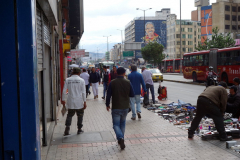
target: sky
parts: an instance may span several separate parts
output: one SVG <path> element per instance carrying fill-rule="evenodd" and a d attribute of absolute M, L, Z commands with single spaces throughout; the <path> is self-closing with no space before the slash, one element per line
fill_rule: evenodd
<path fill-rule="evenodd" d="M 180 0 L 145 0 L 147 1 L 139 0 L 84 0 L 84 32 L 82 37 L 80 41 L 80 49 L 86 49 L 86 52 L 105 53 L 107 50 L 107 38 L 102 36 L 110 36 L 108 39 L 109 46 L 109 50 L 113 48 L 114 44 L 122 42 L 121 33 L 122 29 L 123 40 L 124 42 L 124 30 L 126 25 L 132 20 L 136 17 L 143 17 L 143 11 L 137 10 L 135 8 L 145 9 L 152 8 L 152 10 L 146 11 L 146 16 L 155 16 L 155 12 L 159 11 L 163 8 L 171 8 L 171 14 L 176 14 L 178 19 L 180 18 Z M 194 5 L 195 0 L 182 0 L 182 19 L 191 19 L 191 11 L 196 10 L 196 8 Z M 215 3 L 217 0 L 210 0 L 210 4 Z"/>

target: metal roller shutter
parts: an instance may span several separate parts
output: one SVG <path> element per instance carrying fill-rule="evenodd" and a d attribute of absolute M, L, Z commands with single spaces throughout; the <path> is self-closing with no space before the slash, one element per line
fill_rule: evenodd
<path fill-rule="evenodd" d="M 37 9 L 37 23 L 36 21 L 37 25 L 36 24 L 37 28 L 37 49 L 38 65 L 38 70 L 41 71 L 42 71 L 43 67 L 43 51 L 42 36 L 42 24 L 41 13 L 40 9 Z"/>
<path fill-rule="evenodd" d="M 43 29 L 44 39 L 44 43 L 46 43 L 49 47 L 50 45 L 50 40 L 51 42 L 50 37 L 50 30 L 49 23 L 46 17 L 44 15 L 43 17 Z"/>

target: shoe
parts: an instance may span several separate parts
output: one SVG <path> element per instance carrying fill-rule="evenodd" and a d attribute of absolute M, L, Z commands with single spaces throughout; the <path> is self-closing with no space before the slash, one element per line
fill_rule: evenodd
<path fill-rule="evenodd" d="M 90 90 L 89 92 L 89 96 L 91 94 Z"/>
<path fill-rule="evenodd" d="M 134 117 L 130 118 L 133 120 L 136 120 L 136 118 Z"/>
<path fill-rule="evenodd" d="M 221 136 L 220 141 L 228 141 L 232 140 L 232 136 L 227 136 L 223 138 Z"/>
<path fill-rule="evenodd" d="M 94 98 L 95 100 L 97 96 L 94 96 Z"/>
<path fill-rule="evenodd" d="M 98 95 L 95 97 L 98 98 Z"/>
<path fill-rule="evenodd" d="M 124 139 L 121 139 L 120 142 L 120 148 L 123 150 L 125 148 Z"/>
<path fill-rule="evenodd" d="M 190 139 L 194 137 L 194 132 L 192 132 L 189 128 L 188 131 L 188 138 Z"/>
<path fill-rule="evenodd" d="M 102 97 L 103 100 L 105 100 L 105 97 Z"/>
<path fill-rule="evenodd" d="M 120 140 L 118 140 L 118 145 L 120 145 Z"/>
<path fill-rule="evenodd" d="M 141 119 L 141 115 L 139 111 L 137 114 L 138 115 L 138 119 Z"/>
<path fill-rule="evenodd" d="M 82 129 L 78 129 L 77 134 L 83 133 L 84 131 Z"/>
<path fill-rule="evenodd" d="M 69 134 L 70 128 L 70 127 L 66 127 L 64 132 L 64 136 L 71 135 Z"/>

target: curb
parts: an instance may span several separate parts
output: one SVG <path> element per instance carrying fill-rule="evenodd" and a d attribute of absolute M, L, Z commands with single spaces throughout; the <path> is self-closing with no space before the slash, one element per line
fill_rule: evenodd
<path fill-rule="evenodd" d="M 174 82 L 178 83 L 191 84 L 196 85 L 205 86 L 205 84 L 203 83 L 189 82 L 181 81 L 173 80 L 163 79 L 163 81 Z"/>

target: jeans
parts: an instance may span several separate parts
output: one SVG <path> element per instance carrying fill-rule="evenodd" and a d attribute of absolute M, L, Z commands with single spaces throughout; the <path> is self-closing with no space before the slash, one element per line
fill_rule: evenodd
<path fill-rule="evenodd" d="M 105 94 L 107 90 L 108 86 L 108 82 L 103 82 L 103 96 L 105 99 L 105 95 L 107 94 Z"/>
<path fill-rule="evenodd" d="M 217 130 L 221 137 L 226 137 L 226 133 L 225 131 L 223 119 L 223 115 L 218 107 L 213 102 L 208 99 L 204 97 L 199 97 L 197 103 L 197 108 L 196 115 L 191 124 L 191 126 L 189 130 L 190 134 L 193 134 L 194 132 L 198 127 L 201 120 L 206 114 L 210 115 L 214 122 Z"/>
<path fill-rule="evenodd" d="M 149 89 L 150 89 L 152 97 L 153 104 L 155 104 L 155 97 L 154 90 L 154 86 L 149 84 L 146 84 L 146 86 L 148 98 L 149 100 Z"/>
<path fill-rule="evenodd" d="M 113 128 L 115 132 L 117 139 L 118 140 L 124 139 L 125 127 L 126 123 L 126 119 L 129 109 L 112 109 L 112 114 Z"/>
<path fill-rule="evenodd" d="M 86 85 L 86 97 L 87 97 L 89 90 L 89 85 Z"/>
<path fill-rule="evenodd" d="M 71 126 L 72 118 L 74 116 L 75 112 L 76 112 L 78 119 L 77 123 L 78 129 L 81 129 L 83 125 L 82 126 L 84 111 L 84 109 L 68 109 L 68 112 L 65 124 L 68 128 L 69 127 Z"/>
<path fill-rule="evenodd" d="M 137 108 L 137 113 L 141 113 L 140 97 L 140 95 L 135 95 L 135 97 L 130 97 L 130 102 L 132 113 L 132 117 L 135 118 L 136 116 L 136 111 Z M 136 104 L 136 109 L 135 108 L 135 102 Z"/>

